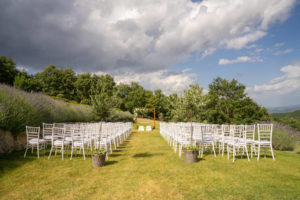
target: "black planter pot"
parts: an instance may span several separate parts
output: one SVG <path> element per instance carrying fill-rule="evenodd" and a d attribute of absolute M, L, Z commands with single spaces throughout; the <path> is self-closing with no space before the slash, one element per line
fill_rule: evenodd
<path fill-rule="evenodd" d="M 92 163 L 93 167 L 101 167 L 105 165 L 105 160 L 106 154 L 96 154 L 92 155 Z"/>
<path fill-rule="evenodd" d="M 198 152 L 197 150 L 184 150 L 184 157 L 185 163 L 192 163 L 197 162 Z"/>

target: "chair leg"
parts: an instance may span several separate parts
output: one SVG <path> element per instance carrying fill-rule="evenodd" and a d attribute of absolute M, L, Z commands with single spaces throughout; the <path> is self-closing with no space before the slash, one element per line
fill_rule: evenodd
<path fill-rule="evenodd" d="M 224 146 L 225 146 L 223 141 L 222 146 L 222 158 L 224 155 Z"/>
<path fill-rule="evenodd" d="M 212 143 L 213 153 L 214 151 L 214 157 L 216 157 L 216 151 L 215 153 L 214 143 Z"/>
<path fill-rule="evenodd" d="M 271 144 L 270 146 L 273 160 L 275 160 L 273 149 Z"/>
<path fill-rule="evenodd" d="M 247 145 L 245 145 L 246 154 L 248 159 L 248 163 L 250 161 L 247 148 Z"/>
<path fill-rule="evenodd" d="M 39 146 L 41 145 L 37 144 L 37 154 L 39 160 Z"/>
<path fill-rule="evenodd" d="M 61 148 L 62 160 L 64 159 L 64 144 Z"/>
<path fill-rule="evenodd" d="M 28 150 L 28 146 L 26 144 L 26 149 L 24 154 L 24 158 L 25 158 Z"/>
<path fill-rule="evenodd" d="M 73 147 L 72 145 L 71 153 L 70 160 L 72 160 L 73 151 Z"/>
<path fill-rule="evenodd" d="M 83 155 L 85 161 L 85 149 L 83 145 L 82 149 L 83 147 Z"/>
<path fill-rule="evenodd" d="M 257 154 L 258 152 L 257 159 L 258 161 L 260 158 L 260 143 L 258 146 L 258 150 Z"/>
<path fill-rule="evenodd" d="M 233 147 L 233 162 L 235 162 L 235 157 L 236 151 L 234 145 Z"/>
<path fill-rule="evenodd" d="M 52 145 L 51 148 L 48 158 L 49 160 L 50 158 L 52 153 L 53 147 Z"/>
<path fill-rule="evenodd" d="M 229 146 L 227 144 L 227 157 L 229 161 Z"/>

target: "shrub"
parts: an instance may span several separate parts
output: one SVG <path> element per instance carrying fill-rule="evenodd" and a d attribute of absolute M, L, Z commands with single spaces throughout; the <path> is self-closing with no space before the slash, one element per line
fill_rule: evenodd
<path fill-rule="evenodd" d="M 273 140 L 272 142 L 274 149 L 281 150 L 290 150 L 290 151 L 294 150 L 294 149 L 296 145 L 296 140 L 295 136 L 292 135 L 287 133 L 287 132 L 277 128 L 275 128 L 273 134 Z"/>
<path fill-rule="evenodd" d="M 133 120 L 133 114 L 131 114 L 131 113 L 127 111 L 125 112 L 118 110 L 112 109 L 110 112 L 110 114 L 108 118 L 108 121 L 112 121 L 113 122 L 117 121 L 128 122 L 132 122 Z"/>
<path fill-rule="evenodd" d="M 24 131 L 26 125 L 33 126 L 40 126 L 44 122 L 50 123 L 57 122 L 76 122 L 80 121 L 85 122 L 93 120 L 92 108 L 88 106 L 76 105 L 69 104 L 65 102 L 53 99 L 48 96 L 38 93 L 28 93 L 12 87 L 0 84 L 0 128 L 10 131 L 14 134 L 17 134 Z"/>

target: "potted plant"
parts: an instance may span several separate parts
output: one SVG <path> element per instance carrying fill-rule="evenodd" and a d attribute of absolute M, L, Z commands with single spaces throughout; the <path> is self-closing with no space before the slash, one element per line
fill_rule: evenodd
<path fill-rule="evenodd" d="M 183 147 L 184 155 L 185 164 L 186 163 L 192 163 L 197 162 L 198 153 L 199 149 L 197 146 L 190 146 L 192 145 Z"/>
<path fill-rule="evenodd" d="M 104 149 L 95 149 L 94 151 L 93 149 L 92 159 L 92 163 L 93 167 L 101 167 L 105 165 L 105 161 L 106 153 L 107 151 Z"/>

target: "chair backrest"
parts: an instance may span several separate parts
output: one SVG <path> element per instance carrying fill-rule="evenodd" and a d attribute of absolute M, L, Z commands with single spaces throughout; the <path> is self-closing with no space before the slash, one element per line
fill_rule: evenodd
<path fill-rule="evenodd" d="M 249 139 L 254 140 L 255 138 L 255 125 L 245 125 L 244 130 L 246 139 Z"/>
<path fill-rule="evenodd" d="M 64 123 L 54 123 L 54 125 L 53 123 L 54 127 L 60 128 L 64 128 Z"/>
<path fill-rule="evenodd" d="M 226 137 L 229 137 L 230 135 L 230 125 L 222 125 L 222 135 Z"/>
<path fill-rule="evenodd" d="M 40 137 L 40 127 L 36 127 L 26 126 L 26 130 L 27 140 L 28 141 L 32 139 L 39 139 Z"/>
<path fill-rule="evenodd" d="M 212 141 L 213 139 L 213 130 L 211 125 L 202 125 L 202 140 L 205 141 Z"/>
<path fill-rule="evenodd" d="M 273 124 L 257 124 L 258 132 L 258 140 L 261 141 L 268 141 L 272 142 L 272 136 L 273 128 Z"/>
<path fill-rule="evenodd" d="M 72 140 L 72 144 L 74 144 L 74 142 L 79 141 L 80 141 L 80 142 L 84 140 L 84 133 L 79 129 L 73 129 L 71 133 Z"/>
<path fill-rule="evenodd" d="M 64 141 L 65 139 L 65 128 L 63 128 L 53 127 L 52 138 L 52 142 L 56 140 L 60 140 Z"/>
<path fill-rule="evenodd" d="M 193 126 L 193 137 L 199 139 L 199 138 L 202 139 L 202 126 L 204 126 L 197 123 L 194 123 Z"/>
<path fill-rule="evenodd" d="M 52 124 L 47 123 L 43 123 L 43 137 L 48 136 L 52 136 L 52 129 L 54 125 Z"/>

